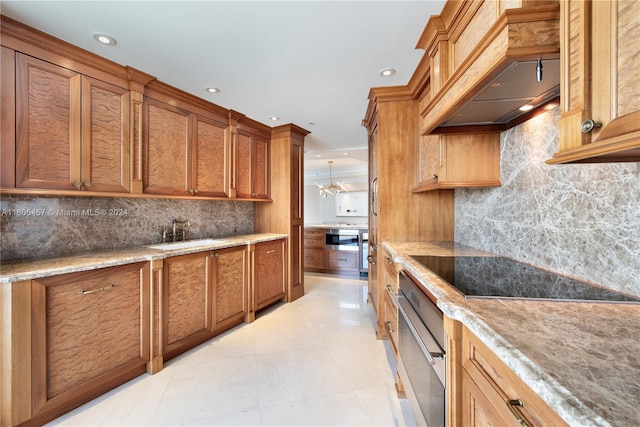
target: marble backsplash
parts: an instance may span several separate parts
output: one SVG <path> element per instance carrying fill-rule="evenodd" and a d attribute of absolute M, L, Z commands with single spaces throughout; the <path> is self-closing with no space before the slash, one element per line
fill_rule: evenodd
<path fill-rule="evenodd" d="M 544 162 L 550 158 L 557 148 L 559 112 L 557 108 L 502 133 L 501 138 L 501 187 L 455 190 L 455 241 L 508 257 L 629 294 L 640 296 L 640 163 L 616 163 L 561 165 L 549 165 Z"/>
<path fill-rule="evenodd" d="M 0 258 L 4 260 L 58 255 L 89 250 L 122 248 L 159 243 L 162 239 L 161 231 L 156 230 L 158 226 L 171 226 L 173 219 L 190 221 L 190 226 L 187 230 L 187 239 L 227 237 L 253 233 L 253 202 L 190 200 L 83 197 L 56 197 L 2 196 L 0 203 L 1 216 L 0 221 Z"/>

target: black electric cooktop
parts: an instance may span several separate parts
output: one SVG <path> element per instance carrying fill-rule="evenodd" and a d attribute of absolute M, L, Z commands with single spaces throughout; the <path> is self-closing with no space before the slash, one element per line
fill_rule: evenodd
<path fill-rule="evenodd" d="M 632 297 L 540 269 L 503 257 L 437 256 L 411 256 L 417 261 L 435 273 L 458 290 L 467 298 L 500 298 L 575 301 L 635 303 L 640 303 L 640 298 Z"/>

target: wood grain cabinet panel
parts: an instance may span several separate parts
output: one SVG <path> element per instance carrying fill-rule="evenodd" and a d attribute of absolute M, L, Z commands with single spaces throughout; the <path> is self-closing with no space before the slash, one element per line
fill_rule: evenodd
<path fill-rule="evenodd" d="M 636 21 L 640 13 L 640 2 L 623 0 L 585 2 L 580 0 L 560 1 L 561 43 L 561 118 L 559 124 L 559 137 L 558 150 L 547 163 L 613 162 L 640 161 L 640 93 L 637 88 L 640 77 L 640 27 Z M 596 126 L 587 125 L 589 120 Z"/>
<path fill-rule="evenodd" d="M 326 252 L 326 262 L 327 270 L 339 270 L 339 273 L 350 274 L 359 274 L 359 252 L 355 251 L 350 251 L 332 250 L 328 249 Z"/>
<path fill-rule="evenodd" d="M 182 196 L 221 197 L 229 197 L 230 185 L 230 144 L 228 140 L 228 125 L 224 121 L 202 116 L 189 110 L 185 102 L 175 106 L 146 96 L 144 104 L 144 118 L 145 116 L 143 157 L 144 177 L 144 193 Z"/>
<path fill-rule="evenodd" d="M 145 262 L 32 280 L 32 405 L 34 422 L 50 420 L 75 407 L 144 372 L 149 358 L 149 265 Z"/>
<path fill-rule="evenodd" d="M 467 187 L 487 187 L 500 185 L 500 135 L 496 133 L 489 134 L 457 135 L 429 135 L 421 137 L 420 144 L 419 185 L 412 191 L 417 192 L 441 189 L 451 189 Z"/>
<path fill-rule="evenodd" d="M 243 130 L 238 130 L 237 136 L 235 166 L 236 164 L 236 197 L 240 198 L 261 199 L 269 199 L 269 146 L 267 140 Z"/>
<path fill-rule="evenodd" d="M 164 260 L 163 267 L 163 352 L 165 361 L 198 344 L 209 338 L 212 327 L 211 316 L 211 278 L 208 263 L 210 252 L 202 252 L 193 254 L 171 257 Z"/>
<path fill-rule="evenodd" d="M 254 250 L 253 283 L 253 311 L 259 310 L 284 297 L 286 292 L 286 270 L 285 251 L 286 241 L 283 239 L 257 243 Z"/>
<path fill-rule="evenodd" d="M 16 187 L 62 190 L 84 190 L 106 192 L 129 192 L 129 91 L 51 63 L 18 53 L 16 53 Z"/>
<path fill-rule="evenodd" d="M 216 197 L 229 197 L 230 184 L 229 180 L 230 176 L 230 145 L 228 139 L 227 123 L 204 118 L 200 116 L 194 116 L 194 126 L 193 159 L 192 163 L 190 193 L 194 195 Z"/>
<path fill-rule="evenodd" d="M 462 374 L 461 381 L 462 419 L 464 425 L 482 426 L 489 425 L 520 426 L 524 425 L 547 426 L 567 426 L 563 419 L 554 411 L 507 366 L 472 333 L 466 327 L 462 327 Z"/>
<path fill-rule="evenodd" d="M 145 128 L 143 156 L 143 183 L 145 193 L 175 195 L 189 195 L 189 186 L 187 173 L 188 169 L 190 135 L 189 134 L 189 112 L 153 99 L 145 98 L 144 106 Z"/>
<path fill-rule="evenodd" d="M 248 274 L 247 251 L 246 245 L 218 250 L 212 253 L 212 274 L 213 278 L 212 295 L 213 312 L 212 317 L 213 323 L 211 328 L 215 330 L 233 323 L 238 323 L 243 320 L 248 313 Z"/>

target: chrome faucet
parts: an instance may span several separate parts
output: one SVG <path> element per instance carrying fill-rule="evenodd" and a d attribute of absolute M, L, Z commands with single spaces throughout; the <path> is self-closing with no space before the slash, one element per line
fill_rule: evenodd
<path fill-rule="evenodd" d="M 186 234 L 186 230 L 183 228 L 186 227 L 190 227 L 190 221 L 187 220 L 183 221 L 179 221 L 175 219 L 172 222 L 173 226 L 172 231 L 172 235 L 173 241 L 185 240 Z M 182 225 L 185 227 L 178 227 L 180 226 L 178 225 Z"/>

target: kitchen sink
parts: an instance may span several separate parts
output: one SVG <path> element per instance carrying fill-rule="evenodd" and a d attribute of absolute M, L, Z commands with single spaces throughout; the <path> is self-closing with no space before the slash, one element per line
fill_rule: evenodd
<path fill-rule="evenodd" d="M 184 241 L 176 242 L 172 242 L 153 245 L 148 246 L 149 248 L 161 250 L 171 250 L 188 248 L 211 245 L 221 243 L 225 240 L 213 239 L 201 239 L 199 240 Z"/>

